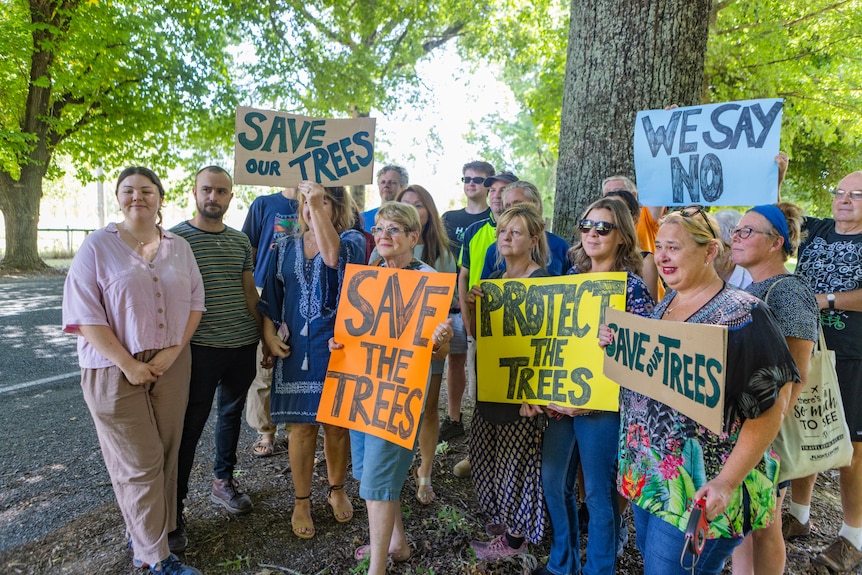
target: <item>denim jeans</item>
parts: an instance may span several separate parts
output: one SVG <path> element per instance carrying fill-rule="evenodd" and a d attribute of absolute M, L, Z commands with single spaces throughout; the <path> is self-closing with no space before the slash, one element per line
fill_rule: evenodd
<path fill-rule="evenodd" d="M 615 412 L 599 412 L 594 414 L 558 419 L 550 418 L 545 433 L 543 446 L 542 479 L 544 494 L 553 529 L 550 556 L 546 569 L 556 575 L 573 575 L 581 573 L 588 575 L 611 574 L 615 572 L 616 546 L 620 517 L 616 487 L 616 470 L 619 435 L 619 414 Z M 586 561 L 582 571 L 580 563 L 580 545 L 575 488 L 578 464 L 584 469 L 585 499 L 589 515 Z"/>
<path fill-rule="evenodd" d="M 188 492 L 188 485 L 197 445 L 211 411 L 216 389 L 219 388 L 215 437 L 215 453 L 214 474 L 216 478 L 227 479 L 232 477 L 237 458 L 236 453 L 247 392 L 256 374 L 256 357 L 257 343 L 237 348 L 217 348 L 191 344 L 192 366 L 188 405 L 185 414 L 184 425 L 179 455 L 178 484 L 178 508 L 182 512 L 182 503 Z"/>
<path fill-rule="evenodd" d="M 685 541 L 685 535 L 682 530 L 636 505 L 632 505 L 636 534 L 636 543 L 644 562 L 644 575 L 716 575 L 720 573 L 727 559 L 732 553 L 734 548 L 742 542 L 742 538 L 730 538 L 708 539 L 694 569 L 692 567 L 693 556 L 688 552 L 684 558 L 685 566 L 681 565 L 681 556 Z"/>

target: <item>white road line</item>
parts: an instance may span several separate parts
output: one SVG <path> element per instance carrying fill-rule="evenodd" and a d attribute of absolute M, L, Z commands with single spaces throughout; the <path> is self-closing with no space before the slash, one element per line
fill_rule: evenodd
<path fill-rule="evenodd" d="M 23 383 L 2 387 L 0 387 L 0 394 L 35 386 L 73 378 L 80 378 L 80 371 L 59 375 Z"/>

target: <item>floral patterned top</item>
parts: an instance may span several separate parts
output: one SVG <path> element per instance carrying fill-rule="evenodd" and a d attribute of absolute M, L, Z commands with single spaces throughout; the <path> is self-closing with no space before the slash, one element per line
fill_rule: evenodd
<path fill-rule="evenodd" d="M 721 434 L 715 434 L 679 412 L 658 401 L 626 389 L 622 390 L 618 486 L 620 493 L 645 510 L 684 530 L 696 490 L 719 473 L 734 447 L 745 419 L 758 417 L 775 403 L 780 389 L 786 382 L 800 382 L 799 375 L 780 328 L 771 313 L 754 296 L 725 284 L 724 288 L 709 302 L 689 318 L 686 322 L 723 325 L 728 327 L 725 396 L 725 428 Z M 727 509 L 710 524 L 708 538 L 741 537 L 749 530 L 768 526 L 773 520 L 778 464 L 777 456 L 770 448 L 733 494 Z M 653 318 L 659 319 L 677 292 L 671 291 L 654 309 Z"/>

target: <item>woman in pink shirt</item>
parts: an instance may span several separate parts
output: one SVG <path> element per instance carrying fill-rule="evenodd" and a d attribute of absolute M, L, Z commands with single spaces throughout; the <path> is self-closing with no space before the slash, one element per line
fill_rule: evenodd
<path fill-rule="evenodd" d="M 199 571 L 180 562 L 169 550 L 169 533 L 176 529 L 177 462 L 184 415 L 188 399 L 191 358 L 188 344 L 204 310 L 204 290 L 194 255 L 185 240 L 162 229 L 160 211 L 165 191 L 157 176 L 148 168 L 132 167 L 121 172 L 115 193 L 125 219 L 88 235 L 72 262 L 64 287 L 63 312 L 64 331 L 77 335 L 82 389 L 98 435 L 104 459 L 127 530 L 135 565 L 165 575 L 200 575 Z"/>

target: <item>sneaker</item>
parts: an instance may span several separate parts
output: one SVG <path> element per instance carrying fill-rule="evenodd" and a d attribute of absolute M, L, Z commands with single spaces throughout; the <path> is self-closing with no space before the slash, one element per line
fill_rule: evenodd
<path fill-rule="evenodd" d="M 245 514 L 251 511 L 253 507 L 250 497 L 246 494 L 239 491 L 238 484 L 234 478 L 226 479 L 219 479 L 217 478 L 213 480 L 213 485 L 210 498 L 212 502 L 221 505 L 231 513 L 239 515 Z"/>
<path fill-rule="evenodd" d="M 469 457 L 467 457 L 456 464 L 453 468 L 453 473 L 456 477 L 463 478 L 469 478 L 471 475 L 471 467 Z"/>
<path fill-rule="evenodd" d="M 782 514 L 782 534 L 785 540 L 790 540 L 798 538 L 806 537 L 810 535 L 811 526 L 810 519 L 804 524 L 800 523 L 798 519 L 789 513 L 786 512 Z"/>
<path fill-rule="evenodd" d="M 496 561 L 516 555 L 526 553 L 527 549 L 527 545 L 526 540 L 516 549 L 509 546 L 507 542 L 505 534 L 499 536 L 488 542 L 471 541 L 470 545 L 476 555 L 477 560 L 484 561 Z"/>
<path fill-rule="evenodd" d="M 460 419 L 460 415 L 458 421 L 451 419 L 447 414 L 440 424 L 438 442 L 449 441 L 457 437 L 464 436 L 465 432 L 463 423 Z"/>
<path fill-rule="evenodd" d="M 181 553 L 187 549 L 189 541 L 182 511 L 178 511 L 177 518 L 177 525 L 176 529 L 168 533 L 168 543 L 171 553 Z"/>
<path fill-rule="evenodd" d="M 825 566 L 833 571 L 842 572 L 852 570 L 858 563 L 862 562 L 862 551 L 859 550 L 846 539 L 842 536 L 838 536 L 838 538 L 824 550 L 814 557 L 813 561 Z"/>
<path fill-rule="evenodd" d="M 149 568 L 151 573 L 167 575 L 203 575 L 200 571 L 195 568 L 186 565 L 181 562 L 176 555 L 172 554 Z"/>

